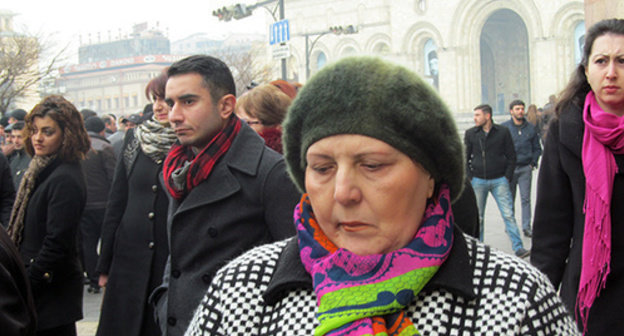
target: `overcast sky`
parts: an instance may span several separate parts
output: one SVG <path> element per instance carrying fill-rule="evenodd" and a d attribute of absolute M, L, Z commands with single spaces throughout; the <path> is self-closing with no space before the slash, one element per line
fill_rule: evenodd
<path fill-rule="evenodd" d="M 134 24 L 147 22 L 149 27 L 159 26 L 163 31 L 167 31 L 171 42 L 199 32 L 206 33 L 215 38 L 226 35 L 230 32 L 243 33 L 265 33 L 268 29 L 268 11 L 261 8 L 256 9 L 253 15 L 239 21 L 221 22 L 211 14 L 213 10 L 228 4 L 241 3 L 253 4 L 257 1 L 235 0 L 185 0 L 161 1 L 129 0 L 105 0 L 100 2 L 89 0 L 23 0 L 19 1 L 3 1 L 0 10 L 8 10 L 18 14 L 14 19 L 15 30 L 22 31 L 24 27 L 29 32 L 50 36 L 57 46 L 69 44 L 70 57 L 76 58 L 80 37 L 83 43 L 87 43 L 90 37 L 92 42 L 96 42 L 98 33 L 102 41 L 108 41 L 109 30 L 114 40 L 118 36 L 120 28 L 122 35 L 130 33 Z"/>

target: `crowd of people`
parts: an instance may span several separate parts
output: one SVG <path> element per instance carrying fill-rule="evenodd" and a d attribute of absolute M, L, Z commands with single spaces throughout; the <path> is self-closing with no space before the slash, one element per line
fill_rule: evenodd
<path fill-rule="evenodd" d="M 145 95 L 151 102 L 142 113 L 123 118 L 76 107 L 61 95 L 47 96 L 29 112 L 19 109 L 6 113 L 0 167 L 0 331 L 9 335 L 76 335 L 76 321 L 81 320 L 84 285 L 92 295 L 103 295 L 97 335 L 447 335 L 451 334 L 558 335 L 616 335 L 623 327 L 624 244 L 619 224 L 624 223 L 624 77 L 624 19 L 601 20 L 588 30 L 583 58 L 566 89 L 541 109 L 517 99 L 509 104 L 510 119 L 499 125 L 492 120 L 492 107 L 483 103 L 474 108 L 475 127 L 466 130 L 462 142 L 451 113 L 434 88 L 407 68 L 373 57 L 348 57 L 321 69 L 304 86 L 280 80 L 254 86 L 238 97 L 232 74 L 224 62 L 208 55 L 195 55 L 179 60 L 146 83 Z M 484 243 L 484 213 L 488 192 L 497 201 L 515 256 L 497 250 Z M 530 195 L 532 174 L 539 169 L 534 215 Z M 516 188 L 521 196 L 521 223 L 515 217 Z M 533 241 L 529 250 L 524 247 L 520 232 Z"/>

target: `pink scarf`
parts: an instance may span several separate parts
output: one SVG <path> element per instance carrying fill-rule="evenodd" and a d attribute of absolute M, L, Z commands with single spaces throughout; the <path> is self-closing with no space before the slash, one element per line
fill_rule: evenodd
<path fill-rule="evenodd" d="M 591 90 L 586 96 L 583 117 L 585 127 L 582 148 L 582 160 L 586 184 L 584 211 L 585 215 L 585 221 L 583 243 L 581 276 L 577 298 L 577 306 L 584 329 L 586 331 L 589 311 L 594 301 L 604 287 L 610 270 L 611 244 L 611 216 L 610 211 L 613 185 L 617 167 L 613 154 L 624 154 L 624 118 L 603 111 L 595 98 L 594 94 Z"/>

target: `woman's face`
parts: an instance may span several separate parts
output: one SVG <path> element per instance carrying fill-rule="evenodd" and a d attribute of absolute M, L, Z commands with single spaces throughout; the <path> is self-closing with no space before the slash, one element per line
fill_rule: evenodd
<path fill-rule="evenodd" d="M 168 116 L 170 109 L 168 105 L 165 101 L 163 97 L 159 97 L 155 95 L 154 94 L 152 98 L 153 102 L 153 109 L 154 115 L 157 121 L 162 124 L 168 124 L 169 122 Z"/>
<path fill-rule="evenodd" d="M 307 164 L 305 175 L 305 185 L 318 224 L 326 235 L 337 247 L 344 248 L 358 255 L 367 255 L 391 252 L 407 245 L 414 237 L 420 225 L 426 205 L 426 200 L 433 195 L 435 181 L 423 167 L 395 148 L 377 139 L 361 135 L 335 135 L 320 140 L 310 146 L 306 154 Z"/>
<path fill-rule="evenodd" d="M 598 37 L 594 40 L 585 73 L 592 89 L 600 106 L 606 112 L 613 113 L 620 116 L 624 115 L 624 35 L 618 35 L 609 33 Z"/>
<path fill-rule="evenodd" d="M 34 117 L 31 139 L 35 154 L 39 156 L 45 156 L 57 153 L 63 141 L 63 133 L 56 121 L 48 116 L 43 117 Z"/>
<path fill-rule="evenodd" d="M 238 117 L 243 121 L 247 123 L 252 129 L 258 133 L 262 132 L 264 130 L 264 126 L 259 119 L 256 118 L 249 115 L 245 109 L 241 107 L 238 107 L 235 112 Z"/>

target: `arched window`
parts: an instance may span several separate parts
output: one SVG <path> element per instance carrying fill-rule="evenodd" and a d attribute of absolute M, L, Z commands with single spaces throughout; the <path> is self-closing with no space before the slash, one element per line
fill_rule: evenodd
<path fill-rule="evenodd" d="M 573 39 L 574 50 L 575 64 L 579 64 L 582 60 L 583 54 L 583 50 L 585 42 L 585 22 L 581 20 L 576 26 L 574 30 L 574 41 Z"/>
<path fill-rule="evenodd" d="M 430 83 L 437 89 L 439 88 L 438 83 L 439 73 L 437 47 L 435 43 L 432 39 L 428 39 L 425 43 L 423 48 L 424 70 L 424 74 L 427 79 L 429 79 Z"/>
<path fill-rule="evenodd" d="M 320 51 L 319 52 L 316 59 L 316 70 L 320 70 L 327 62 L 327 58 L 324 52 Z"/>

